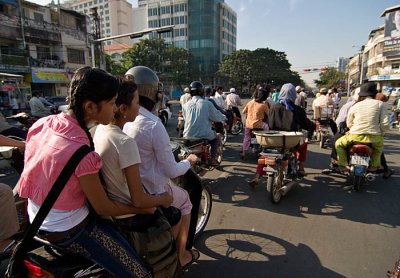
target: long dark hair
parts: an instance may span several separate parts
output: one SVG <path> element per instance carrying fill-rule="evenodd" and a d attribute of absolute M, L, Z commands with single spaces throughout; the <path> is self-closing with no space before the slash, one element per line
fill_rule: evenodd
<path fill-rule="evenodd" d="M 123 104 L 129 106 L 131 104 L 136 92 L 138 87 L 134 81 L 121 79 L 120 84 L 118 91 L 118 95 L 116 101 L 116 105 L 119 106 Z M 119 110 L 117 110 L 114 116 L 115 119 L 120 119 L 122 115 Z"/>
<path fill-rule="evenodd" d="M 103 70 L 86 66 L 78 69 L 74 74 L 69 89 L 69 109 L 73 111 L 80 126 L 86 133 L 89 139 L 91 147 L 94 149 L 94 145 L 91 136 L 84 120 L 84 110 L 83 105 L 84 101 L 88 100 L 98 104 L 102 101 L 106 101 L 110 100 L 116 96 L 119 87 L 119 83 L 117 79 Z"/>

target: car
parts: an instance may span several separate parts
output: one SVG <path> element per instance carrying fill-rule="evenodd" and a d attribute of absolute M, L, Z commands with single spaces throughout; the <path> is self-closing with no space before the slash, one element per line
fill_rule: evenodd
<path fill-rule="evenodd" d="M 398 97 L 400 94 L 400 88 L 393 88 L 395 89 L 391 92 L 390 96 L 394 97 Z"/>
<path fill-rule="evenodd" d="M 57 107 L 59 106 L 68 104 L 67 99 L 67 97 L 65 96 L 55 96 L 47 98 L 47 102 L 48 101 L 53 104 L 53 105 Z"/>
<path fill-rule="evenodd" d="M 158 114 L 160 119 L 164 126 L 166 126 L 169 120 L 170 118 L 171 120 L 172 114 L 172 113 L 169 107 L 168 106 L 164 107 L 166 108 L 160 109 Z"/>

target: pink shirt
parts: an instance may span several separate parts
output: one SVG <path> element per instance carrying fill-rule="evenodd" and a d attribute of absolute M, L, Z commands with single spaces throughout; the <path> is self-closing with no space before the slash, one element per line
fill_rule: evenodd
<path fill-rule="evenodd" d="M 85 132 L 79 125 L 76 119 L 64 113 L 57 114 L 39 119 L 29 130 L 26 142 L 24 169 L 20 179 L 20 184 L 19 195 L 24 198 L 29 198 L 37 204 L 41 205 L 46 197 L 50 189 L 66 164 L 72 155 L 78 148 L 84 144 L 90 145 L 89 140 Z M 92 152 L 84 157 L 67 183 L 64 188 L 52 209 L 65 210 L 73 210 L 78 209 L 84 206 L 86 198 L 82 189 L 79 183 L 79 177 L 90 174 L 97 173 L 102 166 L 101 158 L 97 153 Z"/>

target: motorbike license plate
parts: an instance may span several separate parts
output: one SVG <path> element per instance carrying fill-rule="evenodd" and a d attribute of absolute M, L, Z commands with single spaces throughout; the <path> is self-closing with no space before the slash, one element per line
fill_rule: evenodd
<path fill-rule="evenodd" d="M 370 158 L 371 157 L 363 156 L 351 156 L 351 164 L 354 165 L 361 165 L 369 167 L 367 166 L 369 166 Z"/>
<path fill-rule="evenodd" d="M 252 145 L 257 144 L 257 139 L 255 138 L 251 138 L 251 144 L 254 144 Z"/>

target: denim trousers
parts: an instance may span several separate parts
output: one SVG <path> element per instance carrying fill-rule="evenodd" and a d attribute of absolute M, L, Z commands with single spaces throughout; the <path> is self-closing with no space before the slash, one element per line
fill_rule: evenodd
<path fill-rule="evenodd" d="M 125 239 L 112 227 L 103 220 L 93 217 L 84 228 L 70 237 L 67 234 L 65 240 L 52 242 L 55 245 L 70 252 L 81 255 L 103 267 L 105 269 L 115 277 L 151 277 L 151 274 L 135 251 Z"/>

